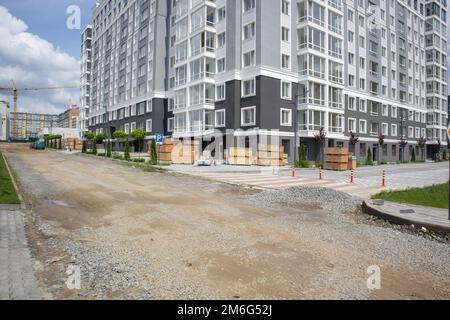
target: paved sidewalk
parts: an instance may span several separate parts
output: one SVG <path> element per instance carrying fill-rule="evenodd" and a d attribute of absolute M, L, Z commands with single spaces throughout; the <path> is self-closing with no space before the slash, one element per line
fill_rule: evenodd
<path fill-rule="evenodd" d="M 42 298 L 33 270 L 32 264 L 32 260 L 25 233 L 23 218 L 21 211 L 0 211 L 0 300 L 36 300 Z"/>
<path fill-rule="evenodd" d="M 383 169 L 386 173 L 386 190 L 402 190 L 411 187 L 420 187 L 447 182 L 449 174 L 448 163 L 418 163 L 416 164 L 408 164 L 362 167 L 356 170 L 354 176 L 354 183 L 350 183 L 350 172 L 323 171 L 323 180 L 319 180 L 319 169 L 296 169 L 296 178 L 292 177 L 292 169 L 288 167 L 277 168 L 274 176 L 272 168 L 257 167 L 231 166 L 204 167 L 173 165 L 167 168 L 168 170 L 207 178 L 232 184 L 252 186 L 256 188 L 280 190 L 295 186 L 322 186 L 363 198 L 368 199 L 373 195 L 383 190 L 381 186 Z"/>
<path fill-rule="evenodd" d="M 450 233 L 450 222 L 448 219 L 448 209 L 442 209 L 429 207 L 398 203 L 376 200 L 369 200 L 364 203 L 363 208 L 366 213 L 377 216 L 397 224 L 415 225 L 417 227 L 424 227 L 430 230 L 438 232 Z"/>

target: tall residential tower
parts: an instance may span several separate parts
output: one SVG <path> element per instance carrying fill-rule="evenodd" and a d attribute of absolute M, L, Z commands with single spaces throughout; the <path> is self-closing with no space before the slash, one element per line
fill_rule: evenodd
<path fill-rule="evenodd" d="M 398 0 L 169 0 L 104 0 L 94 8 L 93 24 L 91 100 L 89 122 L 90 130 L 113 132 L 119 129 L 129 132 L 137 128 L 146 129 L 149 139 L 158 133 L 184 139 L 233 130 L 226 138 L 257 136 L 265 141 L 275 141 L 284 146 L 292 162 L 300 142 L 306 145 L 309 159 L 315 161 L 319 152 L 316 137 L 321 128 L 326 135 L 326 146 L 349 146 L 358 158 L 365 159 L 369 148 L 375 160 L 397 161 L 409 158 L 413 148 L 420 155 L 417 139 L 428 138 L 428 156 L 432 156 L 437 146 L 446 144 L 445 129 L 447 122 L 447 4 L 445 0 Z M 349 142 L 352 134 L 360 139 L 354 146 Z"/>

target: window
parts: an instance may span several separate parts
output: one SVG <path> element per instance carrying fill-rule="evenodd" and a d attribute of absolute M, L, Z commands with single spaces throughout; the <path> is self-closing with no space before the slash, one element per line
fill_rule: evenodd
<path fill-rule="evenodd" d="M 364 143 L 360 143 L 360 157 L 366 157 L 366 144 Z"/>
<path fill-rule="evenodd" d="M 286 0 L 282 0 L 282 13 L 286 15 L 290 15 L 290 1 Z"/>
<path fill-rule="evenodd" d="M 244 126 L 252 126 L 256 124 L 255 117 L 256 119 L 256 107 L 249 107 L 245 108 L 242 108 L 241 111 L 241 125 Z"/>
<path fill-rule="evenodd" d="M 363 134 L 367 133 L 367 121 L 365 120 L 359 120 L 359 133 L 363 133 Z"/>
<path fill-rule="evenodd" d="M 291 99 L 291 84 L 290 82 L 286 82 L 282 81 L 281 84 L 281 98 L 284 99 Z"/>
<path fill-rule="evenodd" d="M 130 128 L 131 132 L 135 131 L 137 127 L 136 126 L 136 122 L 135 122 L 131 123 L 131 124 Z"/>
<path fill-rule="evenodd" d="M 356 110 L 355 105 L 355 98 L 353 97 L 349 97 L 348 100 L 348 110 L 356 111 L 354 110 Z"/>
<path fill-rule="evenodd" d="M 130 132 L 130 126 L 127 122 L 124 126 L 124 132 L 127 134 L 131 133 Z"/>
<path fill-rule="evenodd" d="M 256 4 L 256 1 L 254 0 L 244 0 L 243 3 L 243 9 L 244 13 L 250 11 L 250 10 L 255 8 Z"/>
<path fill-rule="evenodd" d="M 254 79 L 251 79 L 243 81 L 242 86 L 242 96 L 244 97 L 251 96 L 256 94 L 256 84 L 255 86 L 256 80 Z"/>
<path fill-rule="evenodd" d="M 387 136 L 388 134 L 388 124 L 386 123 L 382 123 L 382 135 Z"/>
<path fill-rule="evenodd" d="M 254 65 L 255 63 L 255 51 L 253 50 L 246 53 L 244 53 L 243 62 L 243 67 L 249 67 Z"/>
<path fill-rule="evenodd" d="M 172 117 L 173 118 L 169 118 L 167 124 L 167 131 L 169 132 L 173 132 L 174 130 L 174 118 Z"/>
<path fill-rule="evenodd" d="M 147 102 L 146 108 L 146 112 L 149 113 L 153 111 L 153 105 L 151 100 Z"/>
<path fill-rule="evenodd" d="M 219 22 L 225 19 L 226 17 L 226 8 L 224 7 L 220 8 L 219 7 L 217 14 L 217 21 Z"/>
<path fill-rule="evenodd" d="M 225 45 L 226 40 L 225 33 L 225 32 L 218 34 L 217 37 L 217 47 L 220 48 L 224 47 Z"/>
<path fill-rule="evenodd" d="M 221 84 L 216 86 L 216 101 L 226 100 L 225 99 L 225 84 Z"/>
<path fill-rule="evenodd" d="M 290 69 L 290 56 L 285 54 L 283 54 L 282 57 L 282 68 L 285 69 Z"/>
<path fill-rule="evenodd" d="M 282 41 L 289 42 L 290 40 L 290 29 L 285 27 L 282 27 Z"/>
<path fill-rule="evenodd" d="M 217 73 L 221 73 L 226 71 L 226 63 L 225 58 L 222 58 L 217 60 Z"/>
<path fill-rule="evenodd" d="M 280 112 L 280 125 L 283 126 L 292 126 L 292 110 L 288 109 L 281 109 Z"/>
<path fill-rule="evenodd" d="M 348 132 L 351 132 L 356 133 L 356 119 L 352 118 L 348 118 Z"/>
<path fill-rule="evenodd" d="M 255 21 L 244 26 L 243 30 L 243 40 L 247 40 L 253 38 L 255 35 L 255 29 L 256 31 L 255 25 Z"/>
<path fill-rule="evenodd" d="M 217 110 L 215 113 L 215 126 L 218 127 L 225 127 L 225 110 Z"/>
<path fill-rule="evenodd" d="M 152 119 L 148 119 L 147 121 L 146 119 L 146 131 L 147 133 L 151 133 L 153 131 L 152 126 Z"/>

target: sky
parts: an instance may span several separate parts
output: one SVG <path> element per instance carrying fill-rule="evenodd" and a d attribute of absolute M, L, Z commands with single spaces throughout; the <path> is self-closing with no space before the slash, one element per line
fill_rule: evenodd
<path fill-rule="evenodd" d="M 82 29 L 90 22 L 91 12 L 97 0 L 0 0 L 0 86 L 10 86 L 10 79 L 14 79 L 18 88 L 41 87 L 78 86 L 80 75 L 80 37 Z M 18 104 L 20 111 L 50 113 L 60 113 L 70 104 L 79 104 L 79 89 L 72 90 L 38 91 L 30 93 L 20 93 Z M 81 30 L 69 30 L 65 24 L 69 16 L 66 11 L 70 5 L 79 6 L 81 11 Z M 0 90 L 0 100 L 8 101 L 12 104 L 11 94 Z M 448 43 L 450 53 L 450 39 Z"/>
<path fill-rule="evenodd" d="M 89 23 L 92 8 L 95 4 L 96 0 L 0 0 L 0 86 L 7 86 L 11 84 L 10 80 L 14 78 L 17 88 L 35 88 L 69 86 L 78 86 L 80 79 L 80 36 L 82 30 L 71 30 L 67 28 L 66 22 L 70 15 L 65 12 L 70 5 L 78 5 L 81 10 L 81 29 Z M 69 104 L 79 104 L 79 89 L 66 89 L 62 90 L 35 91 L 28 93 L 19 93 L 18 107 L 20 111 L 29 112 L 58 113 L 67 108 Z M 12 98 L 10 92 L 0 91 L 0 100 L 9 101 L 12 107 Z"/>

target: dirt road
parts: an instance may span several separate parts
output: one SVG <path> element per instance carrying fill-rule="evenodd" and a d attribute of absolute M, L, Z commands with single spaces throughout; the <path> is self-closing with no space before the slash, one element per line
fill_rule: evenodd
<path fill-rule="evenodd" d="M 326 211 L 317 206 L 286 207 L 261 209 L 254 206 L 246 198 L 256 191 L 181 175 L 165 173 L 146 173 L 107 161 L 49 151 L 42 152 L 29 150 L 27 146 L 1 144 L 0 148 L 15 171 L 29 205 L 27 231 L 36 261 L 35 268 L 40 283 L 46 289 L 48 298 L 97 299 L 181 299 L 200 298 L 247 299 L 272 298 L 276 299 L 349 298 L 365 299 L 390 298 L 450 298 L 450 245 L 392 229 L 364 223 L 352 215 Z M 81 289 L 69 290 L 65 284 L 69 264 L 81 267 Z M 374 265 L 381 267 L 381 289 L 372 291 L 367 288 L 367 268 Z"/>

